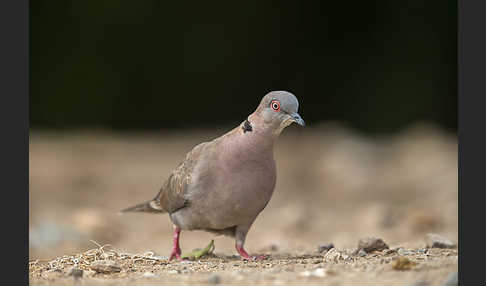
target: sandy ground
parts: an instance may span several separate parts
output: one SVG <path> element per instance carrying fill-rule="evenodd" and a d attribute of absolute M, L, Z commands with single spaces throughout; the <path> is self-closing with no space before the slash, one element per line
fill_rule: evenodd
<path fill-rule="evenodd" d="M 450 275 L 457 271 L 458 249 L 425 248 L 426 233 L 437 233 L 456 243 L 458 234 L 457 137 L 428 124 L 416 125 L 387 137 L 365 137 L 339 124 L 328 123 L 300 128 L 292 126 L 284 131 L 275 149 L 278 173 L 276 190 L 270 203 L 257 219 L 247 237 L 246 248 L 252 254 L 268 254 L 269 259 L 258 262 L 242 262 L 236 255 L 231 238 L 198 231 L 182 232 L 181 243 L 183 253 L 205 246 L 214 237 L 216 247 L 212 255 L 193 262 L 168 262 L 166 258 L 171 250 L 172 228 L 168 215 L 134 214 L 119 216 L 116 211 L 154 197 L 163 181 L 194 145 L 221 135 L 226 130 L 194 130 L 182 132 L 118 133 L 102 131 L 86 131 L 60 133 L 32 131 L 30 137 L 30 182 L 29 219 L 30 263 L 44 264 L 60 256 L 78 254 L 97 247 L 92 240 L 101 245 L 109 244 L 119 251 L 134 254 L 149 253 L 161 258 L 151 263 L 143 262 L 135 268 L 126 267 L 114 274 L 97 274 L 87 271 L 79 281 L 86 285 L 184 285 L 188 284 L 259 285 L 323 285 L 443 285 Z M 37 270 L 32 266 L 29 270 L 31 285 L 61 285 L 74 283 L 66 267 Z M 381 237 L 392 250 L 376 251 L 361 255 L 357 253 L 358 239 L 369 236 Z M 398 257 L 405 257 L 416 263 L 406 271 L 392 269 Z M 333 243 L 334 250 L 317 252 L 318 245 Z"/>

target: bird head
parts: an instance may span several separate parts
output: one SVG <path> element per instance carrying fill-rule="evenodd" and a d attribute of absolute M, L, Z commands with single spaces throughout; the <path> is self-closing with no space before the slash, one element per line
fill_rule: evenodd
<path fill-rule="evenodd" d="M 269 126 L 279 133 L 286 127 L 295 122 L 301 126 L 305 126 L 305 122 L 299 114 L 298 111 L 299 104 L 297 98 L 292 93 L 284 91 L 272 91 L 264 96 L 259 105 L 256 111 L 257 114 L 262 117 L 265 124 Z"/>

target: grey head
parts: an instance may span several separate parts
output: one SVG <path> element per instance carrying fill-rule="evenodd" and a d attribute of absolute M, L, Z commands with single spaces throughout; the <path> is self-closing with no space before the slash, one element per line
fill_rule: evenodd
<path fill-rule="evenodd" d="M 296 97 L 292 93 L 284 91 L 272 91 L 265 95 L 262 99 L 255 113 L 257 115 L 262 117 L 265 123 L 273 128 L 279 133 L 286 127 L 294 122 L 302 126 L 305 126 L 305 122 L 301 117 L 298 112 L 299 103 Z"/>

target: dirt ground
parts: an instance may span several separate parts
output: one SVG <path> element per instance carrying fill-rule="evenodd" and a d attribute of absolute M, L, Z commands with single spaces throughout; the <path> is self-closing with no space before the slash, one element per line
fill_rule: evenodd
<path fill-rule="evenodd" d="M 213 254 L 195 261 L 166 261 L 171 249 L 172 228 L 168 215 L 134 214 L 118 215 L 117 211 L 155 196 L 163 181 L 194 145 L 221 135 L 228 129 L 207 130 L 117 133 L 103 131 L 51 132 L 32 131 L 30 136 L 29 253 L 29 275 L 31 285 L 72 285 L 74 278 L 69 273 L 74 257 L 88 257 L 88 252 L 94 260 L 115 260 L 120 268 L 118 273 L 102 274 L 89 270 L 89 262 L 77 266 L 84 270 L 82 279 L 75 280 L 86 285 L 183 285 L 189 284 L 254 285 L 424 285 L 443 285 L 458 270 L 458 249 L 426 248 L 427 233 L 436 233 L 456 243 L 458 235 L 458 215 L 457 137 L 428 124 L 417 124 L 390 136 L 367 137 L 337 123 L 327 123 L 301 128 L 291 126 L 283 132 L 275 150 L 278 173 L 276 190 L 271 201 L 257 219 L 247 237 L 246 248 L 252 254 L 267 254 L 269 259 L 257 262 L 242 262 L 236 254 L 233 239 L 199 231 L 182 232 L 181 245 L 183 254 L 205 246 L 214 238 L 216 247 Z M 366 253 L 357 251 L 359 239 L 370 236 L 380 237 L 390 248 Z M 318 245 L 334 244 L 334 249 L 318 252 Z M 405 257 L 410 261 L 402 270 L 394 269 Z"/>

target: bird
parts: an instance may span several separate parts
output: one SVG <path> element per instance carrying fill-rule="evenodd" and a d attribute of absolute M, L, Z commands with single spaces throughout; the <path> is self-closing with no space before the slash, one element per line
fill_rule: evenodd
<path fill-rule="evenodd" d="M 137 212 L 168 214 L 173 225 L 173 245 L 169 260 L 175 258 L 181 262 L 180 234 L 182 230 L 200 230 L 235 238 L 235 249 L 243 260 L 257 260 L 266 259 L 265 255 L 251 257 L 244 248 L 246 237 L 254 221 L 270 200 L 275 189 L 277 176 L 274 155 L 274 146 L 283 129 L 295 122 L 303 127 L 306 124 L 298 112 L 299 104 L 298 100 L 292 93 L 285 91 L 271 91 L 262 98 L 256 110 L 235 128 L 211 141 L 200 143 L 187 153 L 183 161 L 177 166 L 163 183 L 157 195 L 153 199 L 122 210 L 120 213 Z"/>

